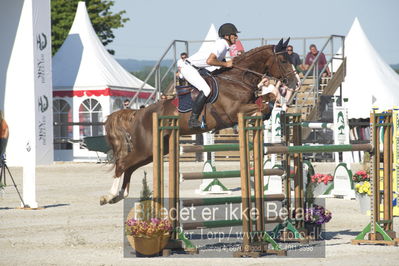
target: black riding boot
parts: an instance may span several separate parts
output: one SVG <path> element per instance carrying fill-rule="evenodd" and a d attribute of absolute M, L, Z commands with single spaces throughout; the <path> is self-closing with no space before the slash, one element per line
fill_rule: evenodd
<path fill-rule="evenodd" d="M 192 109 L 192 113 L 190 118 L 188 122 L 188 127 L 191 128 L 199 128 L 201 127 L 201 123 L 202 122 L 198 121 L 199 115 L 200 115 L 207 98 L 201 90 L 200 92 L 196 99 L 193 103 Z"/>

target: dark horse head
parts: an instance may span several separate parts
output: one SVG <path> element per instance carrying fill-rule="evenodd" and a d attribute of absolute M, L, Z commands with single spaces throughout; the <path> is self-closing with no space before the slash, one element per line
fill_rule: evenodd
<path fill-rule="evenodd" d="M 112 148 L 115 165 L 115 180 L 109 194 L 101 198 L 101 204 L 114 203 L 127 196 L 132 173 L 138 168 L 152 162 L 152 113 L 156 112 L 160 115 L 180 115 L 180 135 L 187 135 L 211 130 L 231 127 L 237 123 L 237 115 L 241 112 L 247 115 L 252 115 L 259 111 L 271 113 L 271 109 L 265 108 L 261 110 L 255 102 L 256 98 L 257 85 L 261 79 L 265 75 L 287 82 L 289 86 L 294 86 L 296 81 L 295 74 L 292 66 L 286 58 L 285 49 L 288 43 L 282 40 L 276 45 L 267 45 L 253 49 L 233 59 L 233 68 L 221 71 L 216 76 L 220 88 L 217 100 L 212 104 L 207 104 L 204 108 L 202 115 L 205 117 L 207 125 L 206 129 L 190 129 L 187 122 L 191 113 L 179 113 L 171 100 L 162 100 L 138 111 L 125 109 L 112 113 L 108 118 L 105 125 L 108 142 Z M 122 189 L 118 192 L 120 176 L 124 175 Z M 169 152 L 166 147 L 165 153 Z"/>
<path fill-rule="evenodd" d="M 288 60 L 286 49 L 288 45 L 290 38 L 289 38 L 284 42 L 282 38 L 277 45 L 267 45 L 256 48 L 249 51 L 234 59 L 234 66 L 238 67 L 241 69 L 246 69 L 259 72 L 261 74 L 280 80 L 286 84 L 290 88 L 295 88 L 297 80 L 296 81 L 295 71 L 292 65 Z M 258 80 L 262 77 L 258 76 Z"/>

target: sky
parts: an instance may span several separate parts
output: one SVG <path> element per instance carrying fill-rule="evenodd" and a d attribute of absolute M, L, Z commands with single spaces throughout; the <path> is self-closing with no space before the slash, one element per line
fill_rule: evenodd
<path fill-rule="evenodd" d="M 203 40 L 207 33 L 212 22 L 217 28 L 222 24 L 228 22 L 234 23 L 241 32 L 238 38 L 275 38 L 328 36 L 333 34 L 342 35 L 347 34 L 355 18 L 357 17 L 370 42 L 388 64 L 399 64 L 399 0 L 300 0 L 271 1 L 267 0 L 226 1 L 206 0 L 197 1 L 183 0 L 143 0 L 139 1 L 131 0 L 115 0 L 113 11 L 127 10 L 125 16 L 130 18 L 123 28 L 114 30 L 115 40 L 108 46 L 116 51 L 115 57 L 119 59 L 158 60 L 173 40 Z M 245 50 L 261 44 L 256 41 L 244 43 Z M 303 41 L 299 44 L 294 42 L 294 47 L 302 45 L 299 50 L 303 51 Z M 193 44 L 190 48 L 190 53 L 194 53 L 197 48 Z M 323 44 L 320 40 L 316 41 L 318 46 Z M 306 46 L 313 42 L 310 40 Z"/>

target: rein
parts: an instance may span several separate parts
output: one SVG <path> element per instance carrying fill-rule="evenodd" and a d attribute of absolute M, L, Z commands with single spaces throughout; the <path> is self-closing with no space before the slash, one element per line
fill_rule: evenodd
<path fill-rule="evenodd" d="M 248 84 L 242 81 L 230 78 L 225 76 L 220 75 L 216 77 L 226 80 L 231 81 L 238 83 L 239 83 L 245 87 L 250 88 L 248 89 L 253 89 L 253 86 L 250 84 Z"/>

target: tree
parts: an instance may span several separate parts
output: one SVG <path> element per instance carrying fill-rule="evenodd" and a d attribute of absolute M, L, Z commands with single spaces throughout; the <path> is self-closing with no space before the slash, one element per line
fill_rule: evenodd
<path fill-rule="evenodd" d="M 85 0 L 90 19 L 94 29 L 103 45 L 105 46 L 112 42 L 114 38 L 113 29 L 124 27 L 124 25 L 129 19 L 122 16 L 127 12 L 123 10 L 117 13 L 113 13 L 110 9 L 114 5 L 114 1 L 104 0 Z M 73 22 L 79 0 L 51 0 L 52 37 L 52 51 L 54 55 L 65 40 L 68 34 Z M 115 54 L 113 50 L 107 49 L 111 54 Z"/>

